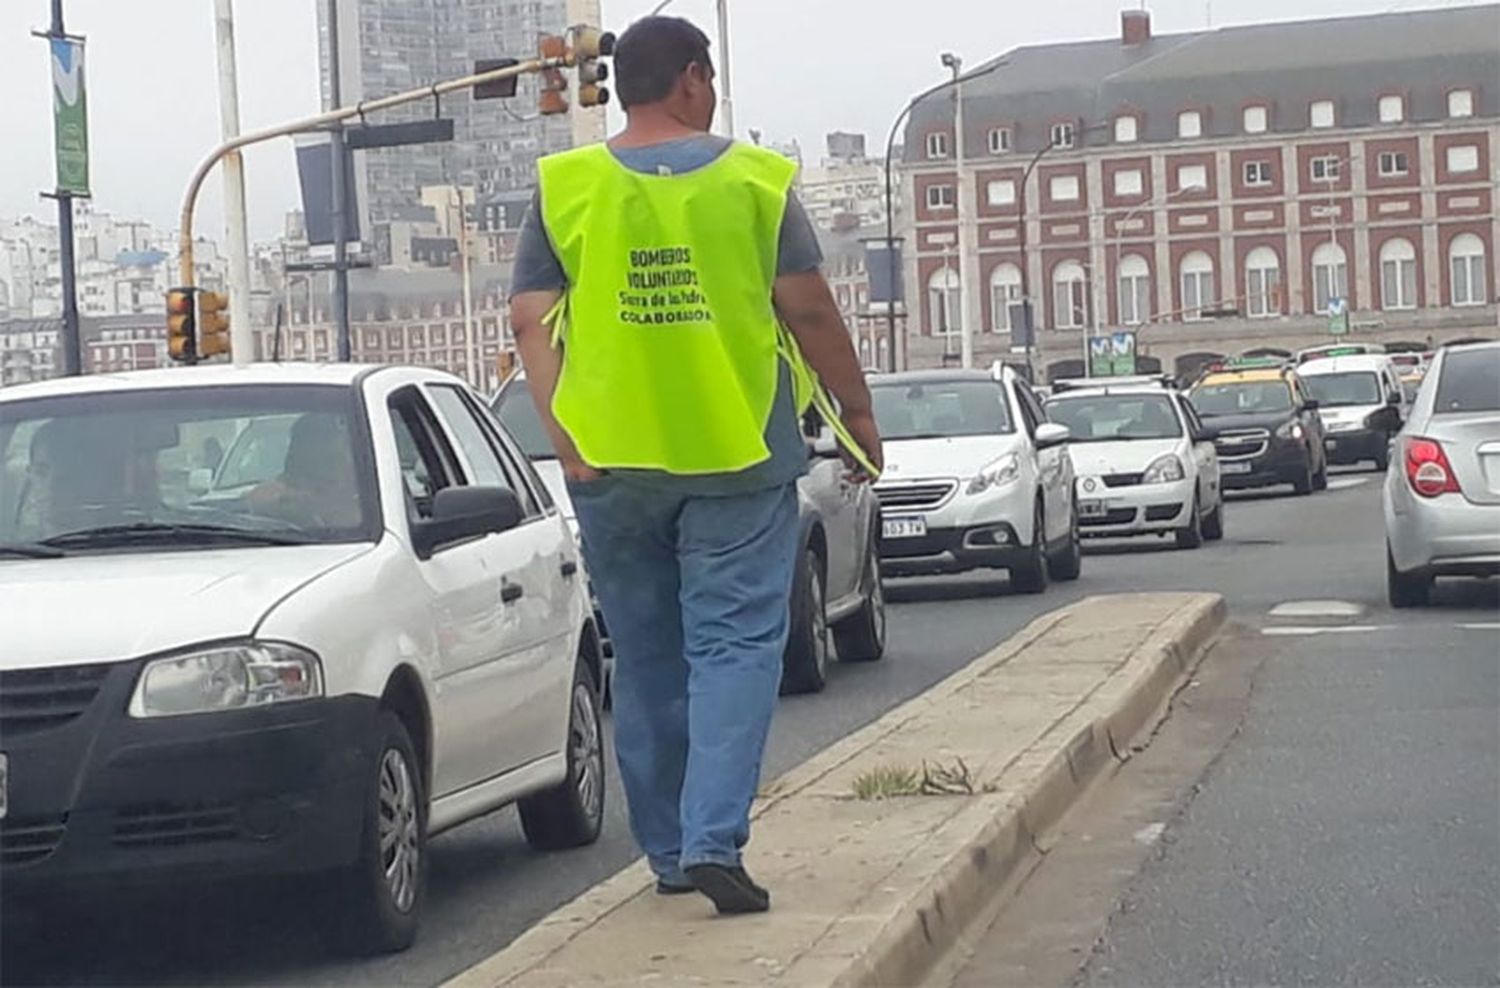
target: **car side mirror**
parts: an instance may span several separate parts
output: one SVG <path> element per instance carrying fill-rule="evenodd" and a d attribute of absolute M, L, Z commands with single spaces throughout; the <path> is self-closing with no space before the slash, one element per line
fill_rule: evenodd
<path fill-rule="evenodd" d="M 811 441 L 810 448 L 813 457 L 823 459 L 835 459 L 841 457 L 841 450 L 837 439 L 831 428 L 824 426 L 819 432 L 817 436 Z"/>
<path fill-rule="evenodd" d="M 1399 407 L 1402 402 L 1402 395 L 1398 392 L 1392 391 L 1387 394 L 1386 404 L 1391 407 Z"/>
<path fill-rule="evenodd" d="M 1303 407 L 1304 411 L 1311 412 L 1315 412 L 1319 410 L 1320 406 L 1320 401 L 1316 399 L 1307 399 L 1304 403 Z"/>
<path fill-rule="evenodd" d="M 432 501 L 431 517 L 413 524 L 413 540 L 418 556 L 425 559 L 441 548 L 460 542 L 513 529 L 520 524 L 523 514 L 518 496 L 507 487 L 448 487 L 436 493 Z"/>
<path fill-rule="evenodd" d="M 1193 437 L 1195 442 L 1215 442 L 1219 437 L 1219 431 L 1217 427 L 1206 425 L 1201 425 L 1196 429 Z"/>
<path fill-rule="evenodd" d="M 1071 438 L 1071 430 L 1066 426 L 1054 423 L 1045 423 L 1038 425 L 1035 434 L 1035 444 L 1038 450 L 1052 448 L 1068 443 Z"/>
<path fill-rule="evenodd" d="M 203 495 L 211 490 L 213 481 L 213 470 L 209 468 L 195 468 L 189 471 L 187 482 L 188 491 L 194 495 Z"/>

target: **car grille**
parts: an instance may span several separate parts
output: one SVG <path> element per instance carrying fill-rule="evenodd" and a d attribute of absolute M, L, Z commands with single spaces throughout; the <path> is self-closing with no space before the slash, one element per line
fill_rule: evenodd
<path fill-rule="evenodd" d="M 240 836 L 237 809 L 230 803 L 198 803 L 194 804 L 156 803 L 125 808 L 116 812 L 113 833 L 113 842 L 119 846 L 174 846 L 232 840 Z"/>
<path fill-rule="evenodd" d="M 20 818 L 0 820 L 0 866 L 10 867 L 30 864 L 43 860 L 52 854 L 61 843 L 66 829 L 66 816 L 42 818 Z"/>
<path fill-rule="evenodd" d="M 13 736 L 62 725 L 83 714 L 95 699 L 109 673 L 110 664 L 5 671 L 0 673 L 0 735 Z"/>
<path fill-rule="evenodd" d="M 1222 433 L 1216 441 L 1216 449 L 1221 459 L 1250 459 L 1263 455 L 1269 447 L 1270 431 L 1262 429 L 1229 431 Z"/>
<path fill-rule="evenodd" d="M 957 482 L 952 480 L 946 481 L 879 486 L 875 492 L 882 508 L 909 509 L 930 509 L 938 507 L 952 496 L 957 487 Z"/>
<path fill-rule="evenodd" d="M 1115 488 L 1141 485 L 1144 477 L 1144 473 L 1117 473 L 1102 476 L 1103 482 L 1107 487 Z"/>

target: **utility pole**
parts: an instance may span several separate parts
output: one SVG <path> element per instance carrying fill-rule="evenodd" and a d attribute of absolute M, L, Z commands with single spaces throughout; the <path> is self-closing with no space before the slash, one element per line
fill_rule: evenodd
<path fill-rule="evenodd" d="M 942 63 L 951 70 L 955 110 L 955 156 L 956 174 L 957 261 L 960 290 L 959 312 L 960 328 L 961 365 L 965 370 L 973 367 L 974 304 L 977 300 L 974 279 L 970 279 L 968 240 L 969 199 L 965 177 L 965 137 L 963 100 L 962 59 L 954 53 L 944 53 Z"/>
<path fill-rule="evenodd" d="M 64 150 L 59 132 L 59 144 L 57 148 L 59 181 L 54 192 L 43 193 L 43 197 L 56 199 L 58 210 L 60 268 L 62 287 L 62 326 L 61 343 L 63 373 L 66 377 L 83 373 L 81 331 L 77 300 L 73 200 L 77 196 L 87 197 L 87 193 L 67 186 L 62 180 Z M 65 28 L 62 0 L 51 0 L 51 24 L 47 32 L 32 33 L 49 41 L 49 63 L 53 68 L 54 115 L 62 111 L 55 101 L 62 97 L 56 91 L 59 85 L 59 42 L 73 46 L 69 57 L 79 60 L 69 66 L 75 74 L 73 80 L 73 102 L 81 118 L 85 106 L 82 38 L 69 35 Z M 76 137 L 82 144 L 82 166 L 85 183 L 87 176 L 87 148 L 86 127 Z"/>
<path fill-rule="evenodd" d="M 351 360 L 346 232 L 347 208 L 347 150 L 345 146 L 343 124 L 339 122 L 332 125 L 330 132 L 330 159 L 332 170 L 332 192 L 333 284 L 332 301 L 336 326 L 337 358 L 341 363 Z M 327 0 L 327 41 L 329 48 L 328 62 L 330 76 L 329 91 L 330 109 L 342 107 L 338 0 Z"/>
<path fill-rule="evenodd" d="M 253 355 L 254 341 L 250 318 L 250 297 L 251 289 L 246 200 L 243 161 L 239 151 L 226 154 L 223 165 L 228 263 L 228 280 L 231 356 L 235 366 L 249 365 Z M 233 18 L 233 0 L 214 0 L 218 59 L 221 132 L 226 141 L 239 136 L 240 128 L 237 92 L 237 72 Z"/>
<path fill-rule="evenodd" d="M 469 229 L 464 195 L 461 187 L 454 183 L 453 190 L 458 203 L 459 237 L 459 252 L 462 269 L 462 309 L 468 355 L 468 375 L 472 386 L 477 390 L 485 391 L 487 375 L 482 358 L 482 350 L 475 329 L 473 316 L 471 259 L 469 245 Z"/>
<path fill-rule="evenodd" d="M 733 139 L 735 135 L 733 108 L 730 54 L 728 8 L 728 0 L 717 0 L 717 26 L 721 49 L 720 58 L 721 101 L 724 132 L 727 137 Z"/>

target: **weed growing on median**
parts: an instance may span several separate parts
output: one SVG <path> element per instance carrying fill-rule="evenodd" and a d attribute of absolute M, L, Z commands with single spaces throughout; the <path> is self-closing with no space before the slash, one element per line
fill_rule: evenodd
<path fill-rule="evenodd" d="M 860 774 L 853 782 L 852 791 L 854 798 L 865 801 L 916 795 L 972 795 L 976 791 L 970 770 L 962 759 L 955 759 L 953 765 L 930 764 L 924 759 L 920 771 L 905 766 L 883 765 Z"/>

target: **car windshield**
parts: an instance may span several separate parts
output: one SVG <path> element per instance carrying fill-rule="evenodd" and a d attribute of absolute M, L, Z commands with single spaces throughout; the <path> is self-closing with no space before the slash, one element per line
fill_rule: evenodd
<path fill-rule="evenodd" d="M 1014 431 L 1002 387 L 998 382 L 976 380 L 960 381 L 898 382 L 876 384 L 872 389 L 874 413 L 882 438 L 892 440 L 1009 434 Z"/>
<path fill-rule="evenodd" d="M 1455 414 L 1500 411 L 1500 348 L 1486 347 L 1472 350 L 1452 350 L 1444 357 L 1434 407 L 1434 414 Z"/>
<path fill-rule="evenodd" d="M 368 436 L 353 390 L 341 386 L 233 386 L 90 393 L 0 402 L 0 545 L 150 552 L 162 548 L 373 540 L 379 527 L 373 463 Z"/>
<path fill-rule="evenodd" d="M 1068 427 L 1074 442 L 1090 442 L 1120 440 L 1150 440 L 1176 438 L 1182 435 L 1182 425 L 1169 397 L 1163 395 L 1081 395 L 1053 399 L 1046 405 L 1049 420 Z"/>
<path fill-rule="evenodd" d="M 1193 391 L 1191 396 L 1194 406 L 1202 416 L 1207 417 L 1286 412 L 1292 408 L 1289 386 L 1283 381 L 1251 381 L 1247 382 L 1210 383 L 1202 385 Z"/>
<path fill-rule="evenodd" d="M 1382 400 L 1379 377 L 1373 372 L 1345 372 L 1339 373 L 1308 375 L 1303 378 L 1306 389 L 1323 407 L 1364 406 L 1379 404 Z"/>
<path fill-rule="evenodd" d="M 533 460 L 556 459 L 556 453 L 546 432 L 529 391 L 526 379 L 517 379 L 508 384 L 496 399 L 493 406 L 496 415 L 513 437 L 524 453 Z"/>

